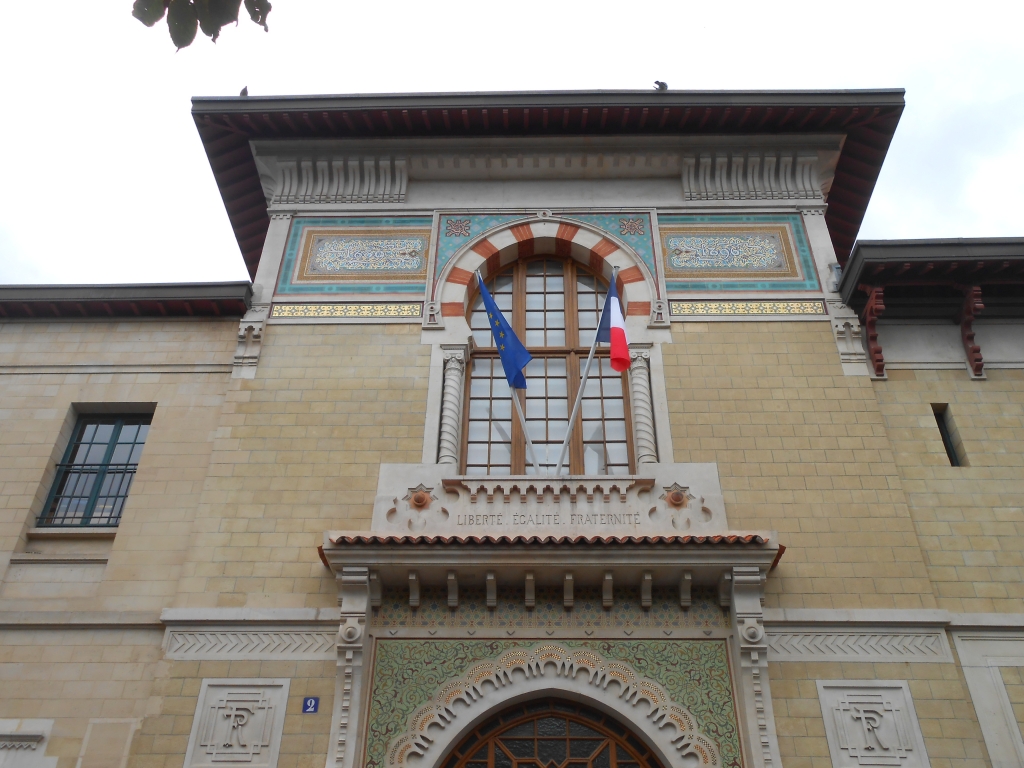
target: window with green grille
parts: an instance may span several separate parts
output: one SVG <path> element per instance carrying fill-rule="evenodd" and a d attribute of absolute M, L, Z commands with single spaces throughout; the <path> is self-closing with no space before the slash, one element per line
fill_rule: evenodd
<path fill-rule="evenodd" d="M 148 432 L 151 415 L 109 416 L 81 416 L 75 428 L 74 436 L 62 462 L 57 465 L 56 477 L 43 513 L 38 520 L 38 526 L 116 526 L 119 522 Z"/>

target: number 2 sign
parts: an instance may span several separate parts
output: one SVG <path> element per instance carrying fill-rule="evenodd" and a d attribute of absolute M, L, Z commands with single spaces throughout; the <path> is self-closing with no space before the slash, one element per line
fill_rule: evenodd
<path fill-rule="evenodd" d="M 319 697 L 305 697 L 303 700 L 303 713 L 317 713 L 319 705 Z"/>

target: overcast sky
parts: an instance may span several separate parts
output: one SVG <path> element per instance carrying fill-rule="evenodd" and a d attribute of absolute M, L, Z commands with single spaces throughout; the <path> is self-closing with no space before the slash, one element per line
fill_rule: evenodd
<path fill-rule="evenodd" d="M 908 102 L 860 233 L 861 238 L 1024 236 L 1024 3 L 792 2 L 572 2 L 525 0 L 513 3 L 275 0 L 268 34 L 246 19 L 225 30 L 216 45 L 200 34 L 191 47 L 175 54 L 164 23 L 148 30 L 130 16 L 131 0 L 7 2 L 0 31 L 3 102 L 0 132 L 6 152 L 0 174 L 0 283 L 192 281 L 246 279 L 246 272 L 189 111 L 192 95 L 236 95 L 245 84 L 252 95 L 494 90 L 647 88 L 658 78 L 674 89 L 906 88 Z"/>

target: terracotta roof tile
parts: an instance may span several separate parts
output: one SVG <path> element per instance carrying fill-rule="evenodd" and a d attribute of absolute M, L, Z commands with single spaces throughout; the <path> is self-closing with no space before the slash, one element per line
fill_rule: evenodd
<path fill-rule="evenodd" d="M 575 536 L 481 536 L 438 536 L 343 534 L 330 539 L 331 543 L 338 545 L 488 545 L 552 544 L 567 545 L 621 545 L 626 544 L 681 545 L 727 544 L 731 545 L 764 544 L 768 542 L 768 537 L 756 534 L 658 536 Z"/>

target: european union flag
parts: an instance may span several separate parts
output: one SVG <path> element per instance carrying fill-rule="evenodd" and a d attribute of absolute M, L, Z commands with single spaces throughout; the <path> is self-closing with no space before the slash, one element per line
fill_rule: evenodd
<path fill-rule="evenodd" d="M 492 297 L 478 274 L 477 276 L 480 292 L 489 321 L 491 330 L 508 383 L 512 388 L 525 389 L 527 386 L 523 370 L 532 358 L 514 332 L 506 319 L 496 305 Z"/>

